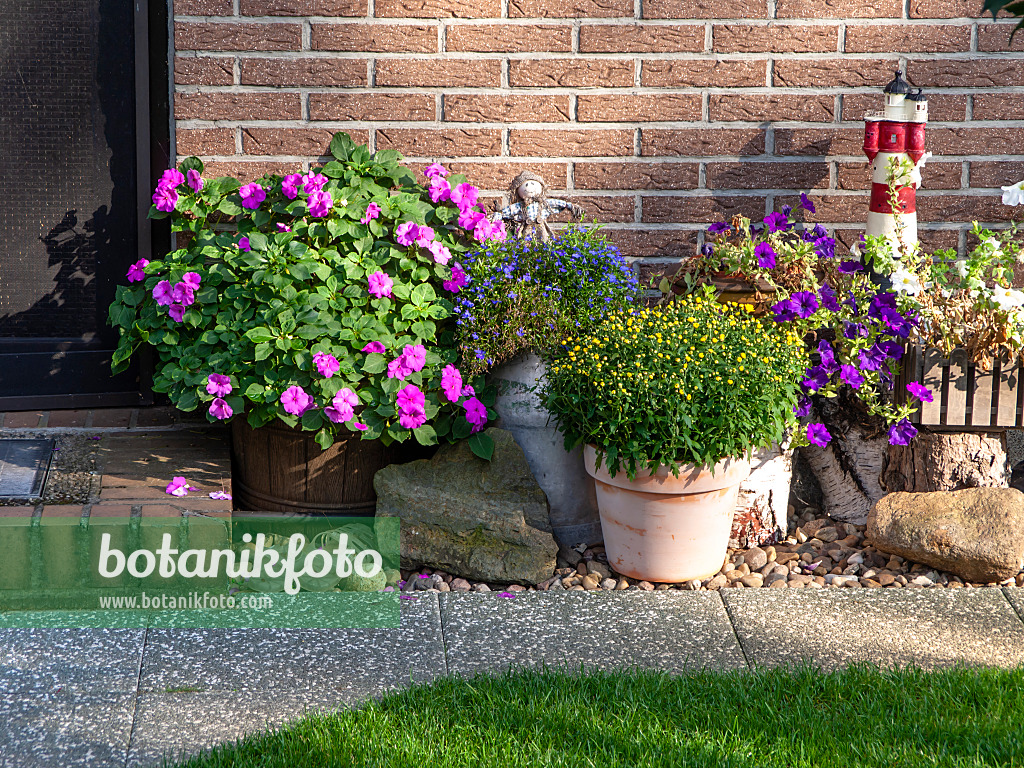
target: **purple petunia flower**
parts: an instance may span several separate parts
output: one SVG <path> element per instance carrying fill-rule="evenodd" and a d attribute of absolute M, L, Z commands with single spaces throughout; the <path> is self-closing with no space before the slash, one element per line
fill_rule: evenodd
<path fill-rule="evenodd" d="M 816 211 L 815 206 L 806 193 L 800 192 L 800 206 L 810 213 L 814 214 Z"/>
<path fill-rule="evenodd" d="M 859 389 L 864 382 L 864 378 L 854 366 L 845 364 L 840 367 L 840 379 L 854 389 Z"/>
<path fill-rule="evenodd" d="M 885 352 L 879 348 L 877 343 L 869 349 L 861 350 L 858 355 L 859 366 L 862 370 L 873 371 L 880 371 L 887 358 Z"/>
<path fill-rule="evenodd" d="M 928 388 L 917 382 L 912 382 L 906 385 L 907 391 L 914 397 L 923 402 L 931 403 L 934 399 L 933 394 Z"/>
<path fill-rule="evenodd" d="M 807 291 L 802 291 L 793 294 L 790 299 L 793 305 L 793 310 L 799 318 L 806 319 L 812 315 L 818 310 L 819 304 L 815 293 Z"/>
<path fill-rule="evenodd" d="M 808 369 L 805 373 L 806 377 L 801 383 L 801 385 L 807 392 L 812 393 L 827 386 L 829 379 L 828 373 L 822 366 L 816 366 Z"/>
<path fill-rule="evenodd" d="M 804 396 L 799 399 L 798 404 L 794 407 L 793 412 L 797 417 L 802 418 L 810 415 L 812 404 L 810 398 Z"/>
<path fill-rule="evenodd" d="M 902 419 L 902 420 L 890 426 L 888 434 L 889 444 L 896 445 L 906 446 L 916 436 L 918 431 L 908 419 Z"/>
<path fill-rule="evenodd" d="M 841 309 L 836 298 L 836 294 L 828 283 L 824 283 L 819 291 L 819 295 L 821 302 L 821 306 L 827 310 L 833 312 L 837 312 Z"/>
<path fill-rule="evenodd" d="M 819 423 L 808 424 L 806 434 L 809 442 L 820 447 L 825 447 L 831 441 L 832 437 L 825 426 Z"/>
<path fill-rule="evenodd" d="M 776 265 L 776 253 L 769 242 L 761 242 L 755 248 L 755 254 L 759 267 L 766 269 L 773 269 Z"/>
<path fill-rule="evenodd" d="M 783 322 L 790 321 L 796 318 L 796 314 L 793 302 L 789 299 L 785 299 L 775 304 L 771 308 L 775 315 L 775 322 Z"/>
<path fill-rule="evenodd" d="M 239 193 L 242 199 L 242 207 L 251 210 L 256 210 L 266 198 L 266 191 L 257 183 L 254 182 L 243 186 L 239 189 Z"/>
<path fill-rule="evenodd" d="M 847 321 L 844 321 L 844 327 L 843 334 L 846 339 L 867 338 L 869 334 L 869 330 L 864 324 Z"/>
<path fill-rule="evenodd" d="M 859 271 L 863 271 L 864 267 L 858 260 L 842 260 L 838 266 L 838 272 L 845 274 L 851 274 Z"/>
<path fill-rule="evenodd" d="M 817 348 L 820 359 L 821 367 L 830 374 L 838 370 L 838 365 L 836 361 L 834 351 L 830 343 L 826 340 L 821 340 Z"/>
<path fill-rule="evenodd" d="M 904 351 L 903 345 L 897 342 L 889 340 L 877 342 L 877 346 L 887 357 L 898 361 L 903 355 Z"/>
<path fill-rule="evenodd" d="M 716 235 L 730 230 L 730 225 L 725 222 L 715 222 L 708 227 L 707 231 L 709 234 Z"/>
<path fill-rule="evenodd" d="M 773 212 L 764 218 L 763 221 L 767 227 L 769 232 L 785 231 L 789 227 L 789 222 L 787 217 L 777 212 Z"/>

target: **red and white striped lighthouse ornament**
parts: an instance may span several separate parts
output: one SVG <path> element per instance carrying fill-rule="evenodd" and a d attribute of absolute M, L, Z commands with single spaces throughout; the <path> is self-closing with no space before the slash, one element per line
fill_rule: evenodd
<path fill-rule="evenodd" d="M 866 235 L 883 235 L 909 252 L 917 247 L 916 190 L 921 184 L 921 168 L 932 153 L 925 151 L 925 129 L 927 121 L 927 102 L 920 89 L 914 91 L 898 69 L 894 78 L 884 89 L 885 99 L 884 112 L 866 116 L 864 151 L 872 165 L 872 181 L 870 205 L 866 226 Z M 889 190 L 889 177 L 895 178 L 898 196 L 898 207 L 894 209 Z"/>

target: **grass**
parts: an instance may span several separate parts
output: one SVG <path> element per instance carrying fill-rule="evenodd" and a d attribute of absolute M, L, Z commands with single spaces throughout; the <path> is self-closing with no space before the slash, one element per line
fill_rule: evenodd
<path fill-rule="evenodd" d="M 568 674 L 560 672 L 515 672 L 493 677 L 447 678 L 390 694 L 356 709 L 307 716 L 277 731 L 255 734 L 180 763 L 188 768 L 330 766 L 435 768 L 458 767 L 544 768 L 701 766 L 845 768 L 856 766 L 1024 766 L 1024 670 L 957 669 L 929 672 L 913 669 L 889 670 L 856 666 L 828 674 L 809 668 L 673 676 L 649 672 Z"/>

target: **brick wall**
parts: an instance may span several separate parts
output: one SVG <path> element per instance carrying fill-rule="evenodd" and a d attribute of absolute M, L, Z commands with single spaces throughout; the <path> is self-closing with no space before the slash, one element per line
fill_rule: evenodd
<path fill-rule="evenodd" d="M 817 219 L 834 227 L 842 240 L 856 239 L 866 214 L 869 177 L 861 150 L 864 112 L 881 107 L 881 89 L 898 65 L 930 96 L 929 161 L 918 200 L 922 237 L 927 246 L 964 245 L 970 220 L 1006 224 L 1012 211 L 1000 204 L 998 187 L 1024 179 L 1024 33 L 1007 43 L 1014 22 L 979 19 L 981 0 L 411 0 L 174 0 L 176 153 L 202 155 L 213 172 L 249 177 L 317 160 L 333 131 L 341 129 L 375 149 L 396 148 L 416 167 L 440 159 L 498 197 L 510 177 L 525 167 L 541 172 L 552 189 L 569 196 L 606 224 L 627 254 L 646 257 L 652 265 L 690 253 L 708 223 L 739 212 L 758 217 L 810 189 L 820 201 Z"/>

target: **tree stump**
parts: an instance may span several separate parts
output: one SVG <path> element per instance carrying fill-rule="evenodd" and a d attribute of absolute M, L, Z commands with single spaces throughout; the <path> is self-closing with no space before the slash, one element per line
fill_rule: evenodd
<path fill-rule="evenodd" d="M 794 451 L 787 446 L 784 450 L 776 444 L 770 448 L 759 451 L 751 458 L 751 474 L 740 486 L 729 544 L 731 548 L 744 548 L 774 543 L 787 537 L 788 510 Z"/>
<path fill-rule="evenodd" d="M 884 422 L 866 413 L 856 400 L 842 397 L 823 399 L 815 404 L 817 416 L 833 437 L 827 447 L 810 446 L 800 449 L 822 488 L 823 511 L 833 519 L 856 524 L 864 524 L 871 507 L 887 493 L 898 491 L 917 492 L 957 490 L 974 487 L 1008 487 L 1005 433 L 937 432 L 923 428 L 909 446 L 889 446 Z"/>

